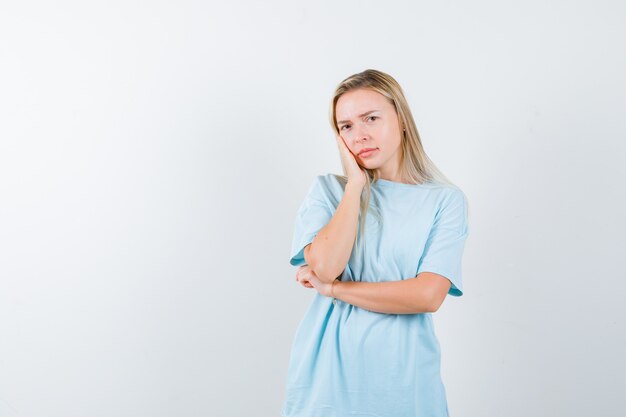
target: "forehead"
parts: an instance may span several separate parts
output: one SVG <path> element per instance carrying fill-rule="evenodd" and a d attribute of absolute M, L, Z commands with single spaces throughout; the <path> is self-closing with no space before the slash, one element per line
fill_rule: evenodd
<path fill-rule="evenodd" d="M 379 110 L 383 111 L 389 108 L 390 104 L 386 98 L 378 92 L 366 89 L 359 89 L 345 92 L 338 100 L 336 104 L 336 120 L 349 120 L 353 118 L 357 118 L 360 114 L 373 110 Z"/>

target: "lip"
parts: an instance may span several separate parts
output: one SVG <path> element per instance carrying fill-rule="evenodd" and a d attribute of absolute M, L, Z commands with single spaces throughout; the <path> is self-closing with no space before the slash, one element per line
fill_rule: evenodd
<path fill-rule="evenodd" d="M 363 158 L 366 158 L 374 154 L 378 149 L 379 148 L 366 148 L 359 153 L 359 156 Z"/>

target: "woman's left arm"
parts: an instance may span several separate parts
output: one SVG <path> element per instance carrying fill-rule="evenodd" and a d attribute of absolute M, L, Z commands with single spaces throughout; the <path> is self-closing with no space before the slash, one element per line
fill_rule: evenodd
<path fill-rule="evenodd" d="M 345 302 L 370 311 L 393 314 L 410 314 L 430 312 L 436 312 L 443 302 L 451 286 L 451 281 L 441 275 L 430 272 L 422 272 L 415 277 L 399 281 L 379 282 L 335 281 L 332 289 L 334 297 Z"/>

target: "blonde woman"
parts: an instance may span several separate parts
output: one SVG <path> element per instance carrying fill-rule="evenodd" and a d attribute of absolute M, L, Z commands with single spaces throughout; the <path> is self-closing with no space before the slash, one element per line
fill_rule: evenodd
<path fill-rule="evenodd" d="M 447 295 L 462 296 L 461 262 L 465 241 L 468 235 L 468 204 L 464 193 L 439 171 L 425 153 L 412 115 L 401 87 L 390 75 L 371 69 L 348 77 L 338 85 L 332 101 L 330 116 L 345 175 L 328 174 L 316 176 L 297 214 L 290 263 L 299 266 L 295 278 L 303 287 L 315 289 L 316 293 L 296 331 L 289 363 L 285 402 L 281 413 L 285 417 L 448 417 L 448 409 L 445 389 L 440 374 L 440 349 L 433 325 L 433 314 L 439 309 Z"/>

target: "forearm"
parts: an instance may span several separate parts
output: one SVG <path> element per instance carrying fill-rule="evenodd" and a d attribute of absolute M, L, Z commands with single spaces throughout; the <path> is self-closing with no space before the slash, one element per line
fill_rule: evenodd
<path fill-rule="evenodd" d="M 335 298 L 367 310 L 381 313 L 398 314 L 410 314 L 430 312 L 434 312 L 432 292 L 417 278 L 410 278 L 405 280 L 386 282 L 337 281 L 333 287 L 333 294 Z"/>
<path fill-rule="evenodd" d="M 360 207 L 360 198 L 363 187 L 359 185 L 355 185 L 348 183 L 345 188 L 342 199 L 328 224 L 319 231 L 305 252 L 305 258 L 310 267 L 322 281 L 329 283 L 339 276 L 347 266 L 353 247 L 356 236 L 358 218 Z"/>

